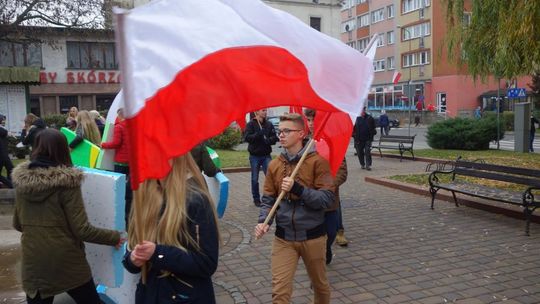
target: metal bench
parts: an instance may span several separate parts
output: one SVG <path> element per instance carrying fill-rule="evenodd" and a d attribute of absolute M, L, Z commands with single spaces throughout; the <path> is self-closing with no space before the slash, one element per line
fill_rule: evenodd
<path fill-rule="evenodd" d="M 378 144 L 371 147 L 374 149 L 378 149 L 382 159 L 382 153 L 381 149 L 388 149 L 399 150 L 400 156 L 400 161 L 402 161 L 404 152 L 409 152 L 412 154 L 413 160 L 415 159 L 413 150 L 414 140 L 416 135 L 410 136 L 386 135 L 381 135 L 379 139 Z"/>
<path fill-rule="evenodd" d="M 533 192 L 540 190 L 540 170 L 525 168 L 511 167 L 477 162 L 465 161 L 458 158 L 454 165 L 454 169 L 450 171 L 434 171 L 429 175 L 430 193 L 432 198 L 431 203 L 431 209 L 434 209 L 434 202 L 436 194 L 440 189 L 451 191 L 456 207 L 459 206 L 455 193 L 459 193 L 505 203 L 521 206 L 526 218 L 526 225 L 525 229 L 526 235 L 529 235 L 530 218 L 535 209 L 540 207 L 540 200 L 536 200 Z M 522 192 L 518 191 L 506 190 L 465 181 L 458 178 L 460 176 L 465 176 L 505 182 L 527 186 L 526 190 Z M 451 182 L 441 182 L 439 177 L 443 175 L 451 175 Z"/>

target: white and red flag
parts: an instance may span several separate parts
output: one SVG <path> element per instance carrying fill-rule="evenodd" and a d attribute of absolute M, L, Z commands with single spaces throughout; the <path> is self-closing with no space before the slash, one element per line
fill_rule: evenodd
<path fill-rule="evenodd" d="M 397 71 L 395 71 L 393 75 L 392 82 L 393 84 L 397 84 L 398 83 L 401 76 L 401 73 Z"/>
<path fill-rule="evenodd" d="M 247 112 L 282 105 L 302 106 L 328 112 L 344 112 L 353 117 L 360 113 L 373 77 L 372 60 L 346 45 L 311 28 L 289 14 L 272 8 L 257 0 L 158 0 L 128 11 L 117 11 L 117 37 L 123 77 L 123 92 L 132 148 L 130 164 L 133 186 L 136 190 L 139 183 L 149 178 L 161 178 L 170 171 L 169 159 L 184 154 L 201 141 L 221 133 L 231 122 L 242 119 Z"/>

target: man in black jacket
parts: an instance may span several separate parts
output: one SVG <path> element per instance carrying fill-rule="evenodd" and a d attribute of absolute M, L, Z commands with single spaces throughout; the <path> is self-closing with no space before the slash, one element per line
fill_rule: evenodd
<path fill-rule="evenodd" d="M 354 137 L 355 147 L 359 160 L 362 169 L 371 170 L 372 161 L 371 154 L 371 148 L 373 139 L 375 134 L 377 133 L 375 123 L 373 117 L 365 112 L 366 108 L 364 107 L 360 116 L 356 120 L 354 128 Z"/>
<path fill-rule="evenodd" d="M 249 158 L 251 170 L 251 188 L 253 199 L 255 206 L 259 207 L 261 203 L 259 188 L 259 174 L 261 167 L 266 176 L 268 165 L 271 160 L 272 145 L 273 145 L 278 141 L 273 124 L 266 120 L 267 112 L 266 108 L 255 112 L 255 117 L 247 124 L 245 132 L 245 139 L 248 143 L 248 150 L 250 154 Z"/>

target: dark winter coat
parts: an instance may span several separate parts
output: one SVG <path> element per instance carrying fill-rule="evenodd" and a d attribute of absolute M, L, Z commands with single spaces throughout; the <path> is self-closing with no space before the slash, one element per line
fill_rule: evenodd
<path fill-rule="evenodd" d="M 532 116 L 531 115 L 531 120 L 530 133 L 533 134 L 536 132 L 536 124 L 540 124 L 540 121 L 534 117 Z"/>
<path fill-rule="evenodd" d="M 272 147 L 278 140 L 277 135 L 276 137 L 275 129 L 271 122 L 265 120 L 260 126 L 256 118 L 255 118 L 246 125 L 245 134 L 245 139 L 248 143 L 248 150 L 250 154 L 256 156 L 269 156 L 272 151 Z"/>
<path fill-rule="evenodd" d="M 354 128 L 354 137 L 355 143 L 363 141 L 372 141 L 377 132 L 376 131 L 376 127 L 375 122 L 372 116 L 366 113 L 364 117 L 360 116 L 357 117 L 356 122 Z"/>
<path fill-rule="evenodd" d="M 32 125 L 29 129 L 30 130 L 25 130 L 21 133 L 21 137 L 22 143 L 26 146 L 31 146 L 33 149 L 35 142 L 35 140 L 38 134 L 46 128 L 46 125 L 44 121 L 40 118 L 38 118 Z"/>
<path fill-rule="evenodd" d="M 199 193 L 191 193 L 188 197 L 188 228 L 193 239 L 198 241 L 201 248 L 201 252 L 196 251 L 195 248 L 189 247 L 184 251 L 177 247 L 157 244 L 154 254 L 149 262 L 146 285 L 138 284 L 136 294 L 136 304 L 189 303 L 211 304 L 216 303 L 211 277 L 217 269 L 219 249 L 218 227 L 212 212 L 213 207 L 205 196 Z M 139 273 L 140 269 L 131 263 L 129 250 L 124 256 L 123 265 L 130 273 Z M 162 271 L 169 271 L 170 275 L 162 277 Z"/>
<path fill-rule="evenodd" d="M 382 114 L 379 118 L 379 125 L 383 127 L 385 127 L 389 125 L 389 119 L 387 115 L 388 114 Z"/>
<path fill-rule="evenodd" d="M 41 167 L 34 167 L 36 162 L 23 162 L 15 168 L 12 175 L 16 191 L 16 200 L 13 221 L 14 228 L 21 232 L 22 260 L 21 271 L 23 290 L 33 299 L 39 291 L 42 298 L 46 298 L 80 286 L 88 282 L 93 277 L 85 255 L 84 242 L 88 242 L 107 245 L 116 245 L 120 240 L 120 232 L 97 228 L 89 224 L 81 193 L 82 171 L 73 167 L 58 166 L 44 167 L 38 162 Z"/>

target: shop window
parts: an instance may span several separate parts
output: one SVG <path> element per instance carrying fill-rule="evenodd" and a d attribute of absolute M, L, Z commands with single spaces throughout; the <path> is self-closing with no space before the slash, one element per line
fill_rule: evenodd
<path fill-rule="evenodd" d="M 115 57 L 114 43 L 90 42 L 79 42 L 70 41 L 66 42 L 67 54 L 67 60 L 68 68 L 77 69 L 118 69 L 118 64 L 116 56 Z"/>
<path fill-rule="evenodd" d="M 68 113 L 71 107 L 75 107 L 79 108 L 78 100 L 78 96 L 59 96 L 60 112 L 61 114 L 65 114 Z"/>

